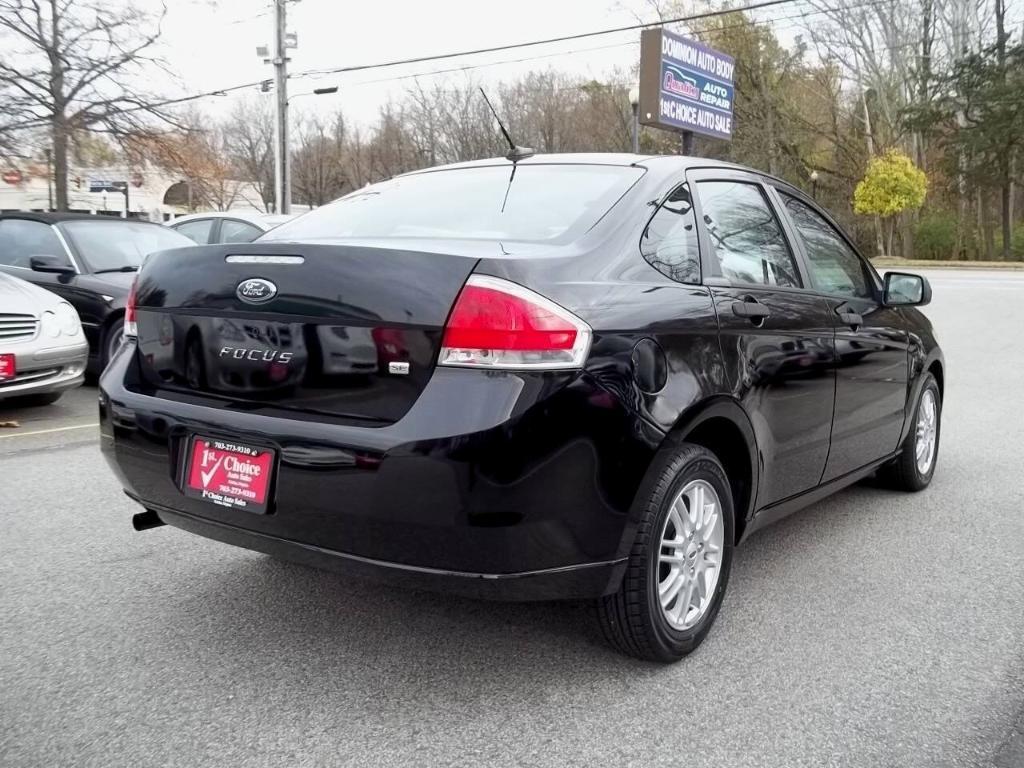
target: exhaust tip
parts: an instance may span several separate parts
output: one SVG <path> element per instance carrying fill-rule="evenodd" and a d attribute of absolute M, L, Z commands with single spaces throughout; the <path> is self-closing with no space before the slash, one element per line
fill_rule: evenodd
<path fill-rule="evenodd" d="M 153 510 L 147 510 L 133 515 L 132 522 L 134 530 L 139 532 L 164 525 L 165 524 Z"/>

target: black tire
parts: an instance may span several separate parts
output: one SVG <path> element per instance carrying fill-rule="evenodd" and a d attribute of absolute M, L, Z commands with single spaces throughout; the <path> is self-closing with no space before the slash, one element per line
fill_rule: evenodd
<path fill-rule="evenodd" d="M 103 337 L 103 341 L 101 365 L 101 371 L 105 369 L 122 344 L 124 328 L 123 320 L 114 319 L 107 327 Z"/>
<path fill-rule="evenodd" d="M 606 640 L 619 651 L 641 659 L 660 662 L 675 662 L 696 649 L 705 638 L 716 617 L 728 583 L 735 538 L 734 506 L 726 473 L 715 455 L 702 446 L 681 443 L 675 451 L 663 458 L 652 471 L 653 482 L 645 483 L 642 515 L 621 586 L 617 592 L 598 600 L 598 619 Z M 661 551 L 660 536 L 672 504 L 685 485 L 696 479 L 707 481 L 718 494 L 724 526 L 724 537 L 719 575 L 714 594 L 704 614 L 695 625 L 683 631 L 673 628 L 663 614 L 658 595 L 659 555 Z"/>
<path fill-rule="evenodd" d="M 925 373 L 921 389 L 913 411 L 912 422 L 898 455 L 893 461 L 883 466 L 878 473 L 879 479 L 885 486 L 898 490 L 916 492 L 924 489 L 930 484 L 937 465 L 941 433 L 942 399 L 937 383 L 932 373 Z M 934 453 L 927 471 L 923 473 L 918 468 L 916 453 L 917 441 L 917 428 L 923 401 L 927 392 L 931 393 L 934 400 L 936 413 Z"/>

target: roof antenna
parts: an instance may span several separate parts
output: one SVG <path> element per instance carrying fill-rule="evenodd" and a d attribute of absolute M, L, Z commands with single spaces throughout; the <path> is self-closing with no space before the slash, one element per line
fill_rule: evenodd
<path fill-rule="evenodd" d="M 532 148 L 519 146 L 515 144 L 487 96 L 482 87 L 479 88 L 484 100 L 498 124 L 502 134 L 510 147 L 510 151 L 504 157 L 514 163 L 532 157 L 535 153 Z"/>

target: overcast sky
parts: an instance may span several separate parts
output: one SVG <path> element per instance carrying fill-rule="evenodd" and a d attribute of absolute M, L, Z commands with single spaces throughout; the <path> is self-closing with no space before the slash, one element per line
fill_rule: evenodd
<path fill-rule="evenodd" d="M 540 39 L 635 23 L 645 4 L 640 0 L 520 0 L 499 3 L 492 0 L 357 0 L 301 0 L 288 4 L 289 30 L 298 34 L 299 49 L 292 51 L 291 71 L 355 65 Z M 548 68 L 605 78 L 617 68 L 627 72 L 639 57 L 639 31 L 570 42 L 383 70 L 292 80 L 288 88 L 294 96 L 321 86 L 339 85 L 339 94 L 294 99 L 293 109 L 343 109 L 350 118 L 369 123 L 389 96 L 399 96 L 413 81 L 392 78 L 441 69 L 504 62 L 475 69 L 469 75 L 486 83 L 511 78 L 531 69 Z M 221 0 L 217 4 L 200 0 L 177 0 L 171 2 L 164 28 L 164 55 L 181 80 L 158 90 L 171 94 L 198 92 L 272 77 L 272 68 L 255 55 L 256 45 L 272 43 L 273 17 L 269 0 Z M 203 109 L 220 113 L 230 106 L 230 96 L 202 100 Z M 466 74 L 451 72 L 420 77 L 426 85 L 438 77 L 464 79 Z M 511 62 L 528 57 L 531 61 Z"/>

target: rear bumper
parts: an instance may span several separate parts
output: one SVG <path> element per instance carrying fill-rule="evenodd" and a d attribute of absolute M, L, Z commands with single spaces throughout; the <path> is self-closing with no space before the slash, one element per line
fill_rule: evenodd
<path fill-rule="evenodd" d="M 612 584 L 618 584 L 626 563 L 625 559 L 514 573 L 476 573 L 438 569 L 377 560 L 259 533 L 172 510 L 156 509 L 157 514 L 164 523 L 207 538 L 272 555 L 281 559 L 394 586 L 443 592 L 481 599 L 517 601 L 568 599 L 603 595 Z"/>
<path fill-rule="evenodd" d="M 549 599 L 599 596 L 617 588 L 633 536 L 632 501 L 662 436 L 584 375 L 548 374 L 527 375 L 438 369 L 407 416 L 390 426 L 371 428 L 204 406 L 133 391 L 134 346 L 128 343 L 108 367 L 101 380 L 101 448 L 130 495 L 168 523 L 200 535 L 310 564 L 385 581 L 495 599 Z M 267 515 L 218 507 L 181 493 L 186 444 L 195 433 L 275 448 L 278 458 Z"/>

